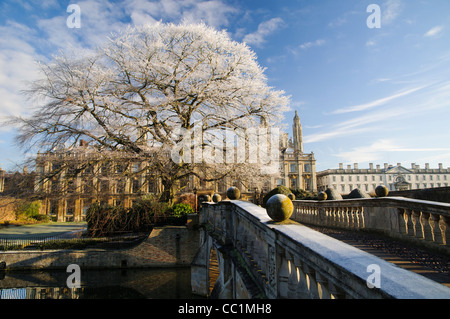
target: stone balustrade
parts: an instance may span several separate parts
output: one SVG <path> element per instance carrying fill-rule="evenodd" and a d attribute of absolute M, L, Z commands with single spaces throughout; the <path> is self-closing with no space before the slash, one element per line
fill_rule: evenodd
<path fill-rule="evenodd" d="M 450 252 L 450 204 L 397 197 L 385 197 L 383 198 L 357 199 L 322 201 L 294 201 L 294 211 L 291 219 L 306 224 L 357 230 L 362 229 L 380 231 L 390 236 L 422 242 Z"/>
<path fill-rule="evenodd" d="M 450 298 L 450 289 L 419 275 L 398 267 L 388 262 L 291 220 L 280 223 L 273 222 L 268 216 L 265 209 L 248 202 L 240 201 L 223 201 L 219 203 L 205 203 L 199 217 L 204 230 L 200 245 L 205 250 L 199 252 L 193 267 L 192 283 L 195 290 L 201 291 L 201 280 L 208 280 L 207 272 L 201 269 L 208 268 L 208 258 L 204 256 L 212 249 L 217 249 L 220 272 L 218 278 L 224 282 L 216 286 L 224 290 L 217 295 L 232 298 L 243 296 L 250 298 L 257 297 L 248 288 L 246 292 L 243 278 L 250 278 L 253 284 L 247 286 L 257 286 L 256 292 L 263 292 L 263 298 L 300 298 L 304 299 L 359 298 L 367 299 L 378 298 L 416 299 L 435 298 Z M 371 214 L 367 215 L 370 209 L 360 201 L 353 201 L 344 206 L 329 204 L 329 208 L 323 209 L 324 203 L 306 202 L 296 202 L 296 217 L 312 222 L 316 220 L 327 221 L 330 225 L 341 224 L 358 228 L 377 223 Z M 407 209 L 407 205 L 394 204 L 383 200 L 380 204 L 389 204 L 399 216 L 399 209 Z M 243 263 L 245 267 L 240 266 L 239 276 L 233 263 Z M 214 238 L 215 244 L 206 245 L 207 238 Z M 431 215 L 441 210 L 427 210 Z M 209 286 L 208 282 L 202 286 Z M 229 279 L 234 276 L 234 280 Z"/>

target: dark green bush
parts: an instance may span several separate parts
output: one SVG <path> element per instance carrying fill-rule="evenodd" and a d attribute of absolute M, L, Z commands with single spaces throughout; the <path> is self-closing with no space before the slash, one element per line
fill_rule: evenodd
<path fill-rule="evenodd" d="M 189 204 L 179 203 L 177 204 L 176 204 L 171 208 L 172 216 L 175 217 L 183 217 L 187 215 L 187 214 L 191 214 L 194 213 L 194 212 L 192 208 Z"/>

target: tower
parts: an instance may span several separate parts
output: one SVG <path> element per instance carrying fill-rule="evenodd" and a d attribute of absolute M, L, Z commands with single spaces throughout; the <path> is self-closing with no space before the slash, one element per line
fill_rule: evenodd
<path fill-rule="evenodd" d="M 294 151 L 301 153 L 303 153 L 303 146 L 302 133 L 302 129 L 299 116 L 298 115 L 296 110 L 293 122 L 293 135 Z"/>

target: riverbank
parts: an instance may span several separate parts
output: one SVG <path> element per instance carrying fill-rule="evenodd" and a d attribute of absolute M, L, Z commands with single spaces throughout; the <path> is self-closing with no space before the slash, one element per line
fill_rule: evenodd
<path fill-rule="evenodd" d="M 95 249 L 73 250 L 66 249 L 60 250 L 52 250 L 38 251 L 34 250 L 24 251 L 6 251 L 0 252 L 0 261 L 6 262 L 6 271 L 22 270 L 45 269 L 66 269 L 69 264 L 76 264 L 83 269 L 147 268 L 148 267 L 170 267 L 189 266 L 198 250 L 199 238 L 199 231 L 185 226 L 165 226 L 163 227 L 155 227 L 144 241 L 136 246 L 131 248 L 111 250 L 112 249 Z"/>

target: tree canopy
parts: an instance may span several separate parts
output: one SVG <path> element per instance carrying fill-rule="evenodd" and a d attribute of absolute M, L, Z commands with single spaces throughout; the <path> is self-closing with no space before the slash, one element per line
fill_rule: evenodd
<path fill-rule="evenodd" d="M 194 126 L 200 128 L 203 137 L 201 144 L 203 148 L 213 142 L 204 136 L 213 131 L 245 129 L 262 125 L 272 126 L 280 122 L 289 102 L 283 91 L 275 90 L 268 85 L 263 69 L 257 62 L 256 54 L 245 44 L 233 41 L 225 31 L 218 31 L 203 24 L 186 25 L 156 23 L 151 25 L 128 28 L 112 36 L 106 44 L 96 49 L 62 53 L 50 62 L 41 64 L 42 78 L 34 82 L 25 90 L 34 104 L 34 110 L 30 116 L 15 118 L 14 123 L 19 126 L 17 142 L 27 150 L 38 149 L 43 152 L 74 146 L 81 140 L 88 141 L 90 148 L 101 156 L 137 156 L 148 159 L 151 169 L 158 172 L 169 189 L 174 181 L 193 174 L 204 180 L 211 180 L 232 174 L 255 176 L 255 172 L 247 166 L 234 163 L 216 163 L 199 167 L 198 163 L 175 163 L 167 155 L 184 138 L 179 129 L 184 129 L 184 135 L 193 133 Z"/>

